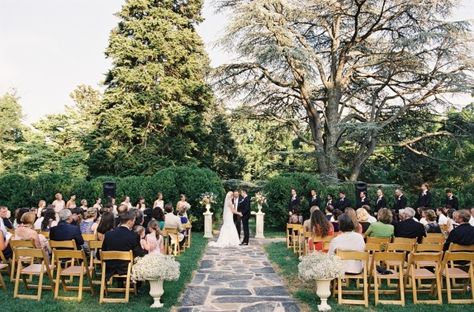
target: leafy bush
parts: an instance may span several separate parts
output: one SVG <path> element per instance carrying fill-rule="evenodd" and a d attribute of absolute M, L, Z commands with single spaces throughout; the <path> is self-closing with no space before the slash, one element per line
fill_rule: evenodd
<path fill-rule="evenodd" d="M 31 180 L 29 177 L 19 174 L 10 174 L 6 175 L 0 176 L 0 205 L 10 207 L 27 207 L 32 204 L 31 199 Z"/>

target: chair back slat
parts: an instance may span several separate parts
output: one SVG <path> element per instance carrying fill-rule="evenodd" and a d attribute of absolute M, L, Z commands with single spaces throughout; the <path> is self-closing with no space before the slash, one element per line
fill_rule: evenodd
<path fill-rule="evenodd" d="M 367 237 L 366 242 L 367 243 L 380 243 L 378 244 L 386 243 L 390 243 L 391 239 L 391 238 L 372 237 Z"/>
<path fill-rule="evenodd" d="M 60 250 L 56 249 L 55 251 L 54 249 L 54 258 L 58 261 L 62 259 L 77 259 L 86 260 L 85 254 L 83 250 Z"/>
<path fill-rule="evenodd" d="M 76 245 L 75 240 L 59 241 L 51 240 L 50 239 L 49 244 L 52 249 L 73 249 L 77 249 Z"/>
<path fill-rule="evenodd" d="M 433 252 L 442 251 L 443 249 L 443 244 L 429 244 L 421 243 L 423 244 L 419 244 L 415 245 L 415 251 L 418 252 Z"/>
<path fill-rule="evenodd" d="M 463 245 L 452 243 L 451 243 L 449 247 L 449 251 L 454 252 L 463 251 L 468 252 L 474 252 L 474 245 Z"/>
<path fill-rule="evenodd" d="M 133 255 L 132 251 L 101 251 L 100 253 L 102 261 L 115 260 L 129 261 L 133 261 Z"/>
<path fill-rule="evenodd" d="M 414 247 L 414 243 L 388 243 L 387 246 L 386 251 L 391 252 L 395 251 L 400 252 L 410 252 L 412 251 Z"/>
<path fill-rule="evenodd" d="M 414 244 L 418 241 L 417 240 L 416 238 L 410 238 L 398 237 L 394 237 L 392 243 L 409 244 Z"/>
<path fill-rule="evenodd" d="M 19 248 L 35 248 L 35 244 L 33 240 L 21 240 L 11 239 L 9 243 L 12 249 L 13 250 Z"/>
<path fill-rule="evenodd" d="M 364 261 L 367 263 L 369 259 L 369 253 L 367 252 L 356 251 L 342 250 L 337 250 L 336 253 L 342 260 L 357 260 Z"/>

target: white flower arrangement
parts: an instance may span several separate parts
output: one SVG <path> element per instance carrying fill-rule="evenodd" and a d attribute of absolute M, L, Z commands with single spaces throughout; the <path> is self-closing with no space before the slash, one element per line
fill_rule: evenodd
<path fill-rule="evenodd" d="M 319 252 L 314 252 L 302 257 L 301 256 L 301 261 L 298 266 L 299 278 L 304 281 L 310 281 L 330 279 L 334 279 L 343 276 L 345 271 L 343 261 L 338 257 L 334 255 L 328 255 L 327 253 Z"/>
<path fill-rule="evenodd" d="M 216 196 L 211 192 L 207 192 L 202 194 L 201 193 L 200 205 L 205 206 L 216 202 Z"/>
<path fill-rule="evenodd" d="M 266 203 L 266 196 L 261 192 L 257 192 L 253 198 L 252 197 L 252 201 L 258 203 L 256 204 L 262 205 Z"/>
<path fill-rule="evenodd" d="M 176 261 L 172 256 L 168 256 L 159 254 L 148 254 L 143 257 L 139 257 L 135 259 L 135 263 L 132 267 L 132 280 L 135 281 L 158 280 L 158 279 L 170 281 L 177 280 L 180 275 L 180 263 Z"/>

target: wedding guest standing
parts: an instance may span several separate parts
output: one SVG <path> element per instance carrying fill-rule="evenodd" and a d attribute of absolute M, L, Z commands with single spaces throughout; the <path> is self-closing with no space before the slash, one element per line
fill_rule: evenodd
<path fill-rule="evenodd" d="M 309 207 L 317 206 L 317 207 L 321 208 L 321 199 L 319 195 L 317 193 L 315 189 L 311 190 L 311 197 L 309 201 L 310 203 Z"/>
<path fill-rule="evenodd" d="M 82 199 L 80 202 L 81 204 L 80 208 L 85 212 L 86 210 L 87 212 L 88 207 L 88 203 L 86 199 Z"/>
<path fill-rule="evenodd" d="M 334 195 L 330 194 L 328 194 L 326 198 L 327 199 L 326 206 L 326 207 L 331 206 L 332 206 L 333 210 L 334 208 Z"/>
<path fill-rule="evenodd" d="M 300 200 L 298 199 L 296 189 L 292 188 L 291 191 L 291 197 L 289 201 L 288 207 L 288 211 L 292 213 L 293 213 L 294 210 L 296 206 L 297 207 L 299 208 L 300 204 Z"/>
<path fill-rule="evenodd" d="M 395 203 L 393 208 L 396 213 L 398 214 L 400 210 L 406 208 L 407 206 L 407 199 L 405 195 L 403 193 L 401 189 L 396 189 L 395 192 Z"/>
<path fill-rule="evenodd" d="M 378 211 L 382 208 L 388 208 L 387 203 L 383 193 L 382 189 L 379 188 L 377 191 L 377 197 L 374 213 L 376 215 Z"/>
<path fill-rule="evenodd" d="M 65 208 L 72 209 L 76 208 L 76 195 L 72 195 L 68 201 L 67 202 Z"/>
<path fill-rule="evenodd" d="M 57 193 L 55 196 L 55 199 L 52 204 L 54 207 L 55 212 L 58 213 L 63 209 L 65 208 L 65 203 L 63 199 L 63 197 L 61 193 Z"/>
<path fill-rule="evenodd" d="M 339 194 L 339 200 L 334 204 L 334 208 L 343 211 L 347 208 L 351 206 L 351 204 L 350 200 L 346 198 L 346 195 L 344 191 L 340 191 Z"/>
<path fill-rule="evenodd" d="M 123 202 L 119 205 L 123 205 L 127 206 L 127 207 L 129 211 L 132 207 L 132 203 L 131 205 L 130 197 L 129 196 L 125 196 Z"/>
<path fill-rule="evenodd" d="M 102 200 L 99 196 L 96 200 L 95 205 L 94 203 L 93 208 L 98 209 L 96 210 L 100 211 L 101 208 L 102 210 Z"/>
<path fill-rule="evenodd" d="M 370 202 L 368 198 L 367 197 L 367 192 L 363 191 L 359 193 L 359 199 L 358 199 L 356 204 L 356 208 L 360 208 L 364 205 L 370 206 Z"/>
<path fill-rule="evenodd" d="M 452 190 L 446 190 L 446 196 L 445 203 L 445 207 L 450 208 L 454 208 L 452 209 L 458 210 L 459 206 L 457 197 L 455 197 Z"/>
<path fill-rule="evenodd" d="M 187 213 L 191 206 L 187 200 L 185 193 L 180 195 L 180 199 L 178 202 L 176 207 L 176 211 L 184 211 L 184 216 L 188 217 Z"/>
<path fill-rule="evenodd" d="M 41 217 L 42 213 L 42 210 L 46 208 L 47 205 L 45 200 L 40 200 L 38 204 L 37 215 L 38 218 Z"/>
<path fill-rule="evenodd" d="M 432 196 L 430 192 L 429 193 L 428 185 L 425 183 L 424 182 L 421 186 L 421 192 L 417 200 L 415 209 L 416 208 L 420 208 L 423 207 L 428 208 L 432 207 Z"/>
<path fill-rule="evenodd" d="M 154 201 L 153 208 L 157 208 L 157 207 L 161 208 L 162 211 L 164 211 L 164 205 L 163 194 L 160 192 L 158 192 L 157 195 L 157 199 Z"/>
<path fill-rule="evenodd" d="M 136 206 L 136 208 L 142 211 L 143 212 L 146 208 L 145 200 L 144 197 L 140 196 L 138 200 L 138 202 Z"/>

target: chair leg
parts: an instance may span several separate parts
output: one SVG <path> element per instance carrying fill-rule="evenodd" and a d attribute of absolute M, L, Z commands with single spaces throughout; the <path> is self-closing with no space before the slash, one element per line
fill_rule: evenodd
<path fill-rule="evenodd" d="M 404 279 L 402 274 L 401 273 L 399 282 L 400 286 L 400 290 L 402 306 L 405 306 L 405 292 Z M 399 269 L 401 270 L 404 268 Z"/>
<path fill-rule="evenodd" d="M 375 305 L 378 305 L 379 299 L 379 291 L 378 286 L 379 288 L 378 282 L 378 278 L 375 272 L 374 273 L 374 289 L 375 301 Z"/>
<path fill-rule="evenodd" d="M 342 302 L 342 279 L 340 278 L 339 277 L 337 282 L 338 296 L 338 304 L 341 304 Z"/>
<path fill-rule="evenodd" d="M 100 290 L 100 294 L 99 303 L 103 303 L 104 301 L 104 294 L 106 281 L 105 268 L 105 264 L 103 264 L 101 280 Z"/>
<path fill-rule="evenodd" d="M 54 293 L 54 297 L 56 300 L 59 296 L 59 287 L 60 281 L 61 267 L 59 264 L 58 268 L 55 281 Z"/>
<path fill-rule="evenodd" d="M 0 284 L 1 288 L 2 288 L 6 291 L 7 289 L 2 275 L 0 271 Z"/>
<path fill-rule="evenodd" d="M 78 301 L 80 302 L 82 300 L 83 290 L 83 282 L 84 276 L 82 273 L 79 277 L 79 281 L 78 296 Z M 92 289 L 92 284 L 91 287 Z"/>
<path fill-rule="evenodd" d="M 446 281 L 447 293 L 448 303 L 452 303 L 451 284 L 451 282 L 449 276 L 448 271 L 446 271 Z"/>
<path fill-rule="evenodd" d="M 368 281 L 367 276 L 365 273 L 363 281 L 364 283 L 364 304 L 366 308 L 368 308 L 369 302 L 369 296 Z"/>
<path fill-rule="evenodd" d="M 128 302 L 129 302 L 129 298 L 130 284 L 130 274 L 127 274 L 126 283 L 126 290 L 125 301 Z"/>
<path fill-rule="evenodd" d="M 42 269 L 39 276 L 38 285 L 37 300 L 40 301 L 41 299 L 43 283 L 43 280 L 44 274 Z"/>

